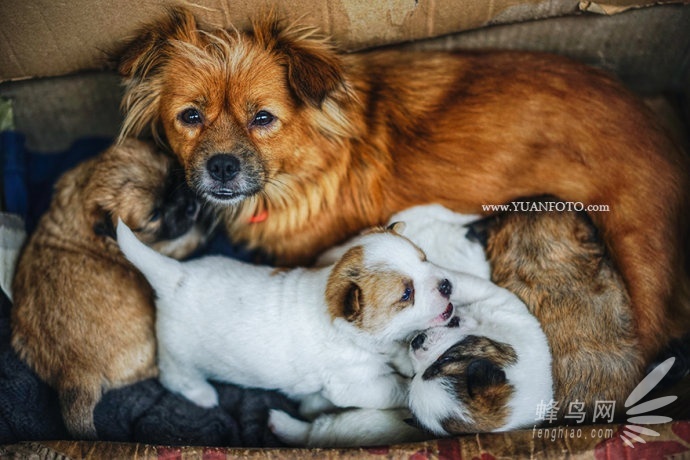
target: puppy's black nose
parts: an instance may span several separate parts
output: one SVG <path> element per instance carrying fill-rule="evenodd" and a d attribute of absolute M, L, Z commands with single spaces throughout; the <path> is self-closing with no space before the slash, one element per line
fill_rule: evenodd
<path fill-rule="evenodd" d="M 207 169 L 212 179 L 221 182 L 231 181 L 240 171 L 240 161 L 235 155 L 219 154 L 210 158 L 207 162 Z"/>
<path fill-rule="evenodd" d="M 411 345 L 412 349 L 416 351 L 417 350 L 422 347 L 426 339 L 426 334 L 422 333 L 420 333 L 411 341 Z"/>
<path fill-rule="evenodd" d="M 438 287 L 439 290 L 442 295 L 448 298 L 451 295 L 452 291 L 452 285 L 448 279 L 443 279 L 440 283 Z"/>

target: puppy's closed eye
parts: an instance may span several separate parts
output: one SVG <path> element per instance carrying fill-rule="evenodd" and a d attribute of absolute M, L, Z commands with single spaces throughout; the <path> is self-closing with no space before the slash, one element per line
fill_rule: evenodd
<path fill-rule="evenodd" d="M 467 390 L 470 397 L 473 398 L 480 395 L 486 390 L 501 384 L 506 383 L 506 376 L 504 371 L 490 360 L 482 358 L 478 358 L 470 362 L 467 368 Z"/>

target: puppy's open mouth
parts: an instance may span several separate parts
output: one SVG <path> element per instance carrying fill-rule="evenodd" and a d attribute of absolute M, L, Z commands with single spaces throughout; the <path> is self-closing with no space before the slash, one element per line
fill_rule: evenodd
<path fill-rule="evenodd" d="M 450 303 L 449 303 L 443 313 L 439 316 L 444 322 L 448 320 L 452 317 L 454 310 L 454 306 Z"/>

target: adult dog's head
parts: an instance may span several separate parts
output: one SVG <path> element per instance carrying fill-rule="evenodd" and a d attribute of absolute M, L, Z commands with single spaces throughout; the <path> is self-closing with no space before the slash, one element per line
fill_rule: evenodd
<path fill-rule="evenodd" d="M 273 16 L 255 25 L 250 32 L 219 29 L 200 30 L 193 16 L 183 9 L 172 9 L 164 20 L 149 25 L 127 47 L 120 60 L 119 71 L 125 77 L 126 91 L 123 105 L 126 115 L 120 138 L 137 135 L 148 129 L 159 142 L 168 146 L 179 158 L 185 169 L 187 181 L 195 191 L 210 201 L 226 205 L 235 204 L 270 187 L 278 189 L 272 196 L 289 194 L 294 181 L 291 177 L 298 173 L 302 181 L 313 175 L 333 168 L 333 159 L 311 152 L 319 147 L 311 143 L 306 148 L 304 139 L 342 135 L 349 129 L 346 117 L 336 109 L 335 101 L 351 100 L 351 94 L 342 76 L 340 59 L 331 47 L 311 30 L 295 26 L 285 26 Z"/>

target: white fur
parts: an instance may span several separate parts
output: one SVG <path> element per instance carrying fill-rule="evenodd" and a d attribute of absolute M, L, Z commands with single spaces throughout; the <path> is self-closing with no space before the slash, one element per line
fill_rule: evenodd
<path fill-rule="evenodd" d="M 486 279 L 490 279 L 490 266 L 485 256 L 484 250 L 481 245 L 466 238 L 467 229 L 466 225 L 480 218 L 480 216 L 456 213 L 438 204 L 411 207 L 393 215 L 388 222 L 388 226 L 399 221 L 405 224 L 397 231 L 419 246 L 425 253 L 428 259 L 441 266 L 453 270 L 471 274 Z M 362 236 L 356 236 L 343 244 L 332 248 L 321 254 L 317 261 L 317 266 L 327 266 L 338 260 L 351 247 L 358 244 Z"/>
<path fill-rule="evenodd" d="M 391 409 L 387 410 L 367 409 L 351 409 L 338 414 L 318 417 L 313 423 L 297 420 L 284 412 L 272 409 L 269 414 L 269 427 L 279 438 L 288 444 L 310 447 L 328 447 L 332 448 L 343 447 L 386 445 L 428 439 L 428 434 L 408 424 L 404 420 L 412 417 L 407 409 Z"/>
<path fill-rule="evenodd" d="M 362 240 L 365 267 L 395 271 L 415 282 L 415 300 L 413 305 L 394 315 L 388 324 L 373 333 L 365 332 L 342 318 L 332 319 L 327 309 L 325 293 L 332 268 L 277 271 L 270 267 L 257 266 L 222 257 L 206 257 L 182 263 L 159 254 L 142 244 L 123 223 L 119 221 L 117 231 L 118 241 L 124 254 L 146 277 L 156 292 L 158 355 L 161 382 L 168 388 L 185 396 L 201 406 L 210 407 L 218 403 L 217 393 L 207 380 L 224 381 L 246 386 L 280 390 L 295 399 L 318 392 L 339 407 L 390 408 L 406 405 L 407 381 L 390 367 L 386 353 L 392 346 L 391 342 L 404 338 L 416 329 L 441 324 L 440 315 L 449 303 L 438 291 L 439 280 L 447 277 L 444 270 L 420 258 L 418 250 L 406 239 L 390 233 L 375 233 Z"/>
<path fill-rule="evenodd" d="M 415 375 L 410 386 L 409 407 L 420 424 L 435 436 L 448 436 L 440 422 L 448 418 L 472 422 L 472 415 L 462 401 L 457 400 L 452 389 L 446 387 L 441 379 L 426 381 L 422 379 L 423 372 L 448 349 L 469 335 L 481 336 L 510 345 L 517 354 L 517 363 L 504 369 L 508 383 L 514 387 L 514 394 L 509 404 L 509 418 L 495 431 L 505 431 L 533 425 L 536 410 L 540 402 L 551 400 L 553 396 L 550 351 L 546 338 L 538 322 L 521 301 L 511 293 L 484 279 L 470 275 L 458 273 L 453 280 L 458 293 L 451 297 L 457 304 L 456 313 L 461 319 L 459 327 L 436 327 L 426 330 L 427 339 L 423 348 L 410 352 Z M 430 434 L 411 427 L 404 421 L 410 414 L 403 411 L 373 411 L 351 410 L 345 412 L 322 414 L 312 422 L 299 421 L 282 412 L 274 411 L 269 420 L 270 427 L 279 438 L 288 444 L 312 447 L 349 447 L 373 445 L 384 445 L 432 438 Z"/>
<path fill-rule="evenodd" d="M 404 222 L 405 226 L 401 229 L 401 234 L 407 237 L 420 247 L 426 254 L 428 259 L 441 266 L 457 271 L 470 274 L 486 279 L 490 279 L 491 271 L 482 246 L 466 238 L 468 224 L 477 220 L 482 216 L 456 213 L 438 204 L 411 207 L 396 214 L 389 219 L 389 223 Z"/>
<path fill-rule="evenodd" d="M 461 320 L 458 328 L 437 327 L 426 331 L 427 339 L 424 347 L 411 353 L 415 375 L 411 384 L 409 400 L 410 408 L 421 424 L 437 435 L 447 435 L 440 422 L 448 417 L 471 422 L 473 418 L 462 401 L 458 401 L 450 391 L 446 391 L 441 380 L 423 381 L 422 373 L 449 348 L 469 335 L 480 336 L 510 345 L 517 354 L 517 362 L 505 368 L 507 381 L 514 387 L 514 394 L 508 405 L 510 409 L 508 420 L 497 431 L 505 431 L 523 427 L 533 424 L 535 412 L 540 402 L 552 400 L 553 394 L 553 385 L 551 369 L 551 355 L 546 337 L 539 323 L 522 302 L 512 293 L 486 280 L 468 275 L 461 275 L 465 280 L 455 279 L 458 290 L 451 299 L 456 302 L 456 312 Z"/>
<path fill-rule="evenodd" d="M 550 349 L 539 323 L 516 296 L 490 282 L 490 268 L 481 245 L 466 239 L 467 225 L 479 216 L 457 214 L 437 204 L 410 208 L 393 216 L 388 223 L 402 221 L 405 225 L 400 232 L 420 247 L 431 261 L 458 272 L 452 277 L 453 291 L 451 298 L 462 321 L 458 328 L 437 327 L 427 331 L 431 338 L 426 351 L 410 352 L 410 365 L 417 374 L 412 382 L 408 404 L 419 421 L 430 431 L 439 436 L 447 435 L 440 422 L 445 418 L 452 417 L 471 421 L 471 416 L 462 402 L 453 397 L 453 393 L 437 382 L 422 382 L 422 372 L 445 351 L 468 335 L 484 336 L 512 346 L 518 356 L 517 363 L 505 369 L 507 379 L 516 389 L 510 404 L 510 417 L 499 430 L 508 430 L 532 424 L 539 402 L 551 400 L 553 394 Z M 269 425 L 279 437 L 289 444 L 328 447 L 349 447 L 417 440 L 429 435 L 410 427 L 404 421 L 405 413 L 394 411 L 380 411 L 375 415 L 356 410 L 332 414 L 323 414 L 311 423 L 292 419 L 288 414 L 272 412 Z M 322 254 L 318 261 L 319 265 L 331 264 L 362 239 L 361 235 Z"/>

